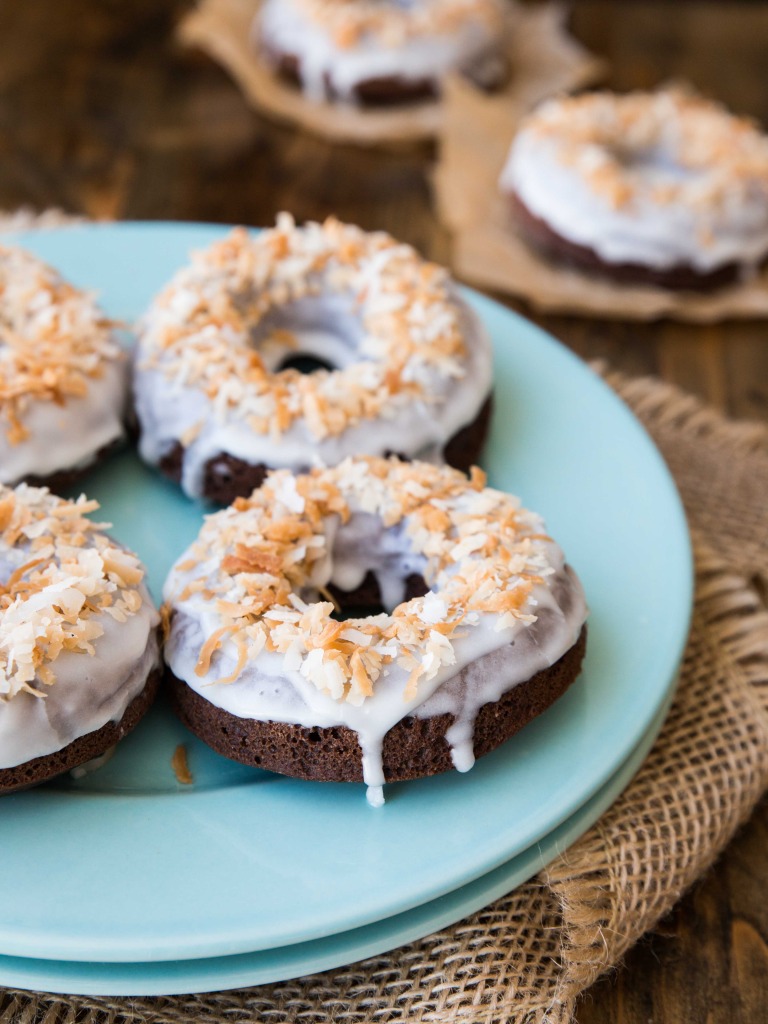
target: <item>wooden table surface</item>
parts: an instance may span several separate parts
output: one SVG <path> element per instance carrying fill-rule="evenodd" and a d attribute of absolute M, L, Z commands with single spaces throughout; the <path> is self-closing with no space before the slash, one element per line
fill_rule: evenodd
<path fill-rule="evenodd" d="M 368 228 L 385 228 L 438 261 L 449 262 L 449 242 L 432 209 L 427 175 L 435 152 L 427 145 L 409 145 L 390 152 L 335 147 L 254 115 L 226 74 L 204 56 L 181 51 L 174 43 L 173 24 L 190 5 L 187 0 L 17 0 L 0 6 L 0 209 L 61 207 L 65 211 L 103 218 L 170 219 L 269 224 L 278 210 L 289 209 L 300 219 L 337 215 Z M 625 966 L 592 989 L 580 1007 L 579 1024 L 674 1022 L 743 1024 L 768 1020 L 768 810 L 764 803 L 716 866 L 657 929 L 627 956 Z M 704 91 L 768 124 L 768 5 L 741 3 L 584 0 L 575 4 L 571 22 L 576 35 L 612 62 L 611 83 L 619 88 L 651 86 L 671 77 L 687 78 Z M 737 322 L 701 327 L 662 322 L 643 325 L 559 317 L 533 317 L 584 358 L 601 357 L 630 374 L 653 373 L 694 393 L 732 416 L 768 421 L 768 322 Z"/>

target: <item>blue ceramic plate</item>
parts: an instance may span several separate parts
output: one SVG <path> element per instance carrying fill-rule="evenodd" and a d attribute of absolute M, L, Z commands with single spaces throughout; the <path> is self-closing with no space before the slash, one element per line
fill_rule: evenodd
<path fill-rule="evenodd" d="M 387 804 L 378 811 L 367 806 L 362 786 L 306 783 L 242 767 L 216 756 L 187 734 L 161 704 L 119 748 L 111 763 L 81 781 L 65 780 L 3 799 L 0 809 L 0 953 L 18 957 L 129 963 L 229 956 L 322 939 L 391 918 L 465 886 L 527 850 L 574 814 L 609 781 L 646 734 L 669 695 L 686 638 L 692 595 L 691 558 L 687 530 L 677 493 L 660 456 L 638 423 L 602 382 L 557 342 L 518 316 L 474 293 L 469 296 L 494 337 L 496 412 L 484 462 L 494 485 L 519 494 L 525 504 L 541 512 L 584 582 L 591 609 L 589 646 L 583 676 L 551 710 L 465 775 L 455 773 L 387 788 Z M 221 227 L 171 224 L 130 224 L 63 229 L 20 236 L 17 240 L 53 264 L 77 284 L 97 291 L 110 315 L 132 320 L 191 250 L 222 236 Z M 145 559 L 156 595 L 173 560 L 196 534 L 203 511 L 126 453 L 95 472 L 82 486 L 100 502 L 117 535 Z M 170 763 L 179 742 L 187 743 L 194 786 L 178 785 Z"/>
<path fill-rule="evenodd" d="M 113 996 L 150 996 L 208 992 L 266 984 L 347 965 L 366 957 L 374 956 L 444 928 L 494 901 L 531 877 L 575 841 L 614 801 L 638 769 L 662 726 L 669 704 L 665 701 L 644 737 L 612 778 L 593 797 L 555 830 L 524 852 L 476 880 L 428 903 L 369 925 L 319 939 L 261 951 L 214 958 L 138 963 L 94 963 L 0 956 L 0 985 L 67 994 Z"/>

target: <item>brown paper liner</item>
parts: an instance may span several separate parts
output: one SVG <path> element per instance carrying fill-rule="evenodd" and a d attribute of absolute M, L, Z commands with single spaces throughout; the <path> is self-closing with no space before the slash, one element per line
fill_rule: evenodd
<path fill-rule="evenodd" d="M 320 135 L 334 142 L 366 145 L 414 141 L 433 137 L 440 131 L 443 103 L 435 100 L 391 109 L 361 109 L 338 103 L 310 101 L 299 90 L 279 81 L 258 59 L 251 44 L 251 23 L 261 0 L 201 0 L 199 7 L 180 24 L 179 36 L 183 43 L 204 50 L 228 70 L 240 87 L 245 97 L 257 110 Z M 603 65 L 590 56 L 565 31 L 560 6 L 547 5 L 533 10 L 511 8 L 509 55 L 512 71 L 509 84 L 502 94 L 515 105 L 529 107 L 545 96 L 592 81 Z"/>
<path fill-rule="evenodd" d="M 705 294 L 672 292 L 658 287 L 619 284 L 550 263 L 533 251 L 517 235 L 511 219 L 508 199 L 499 192 L 497 183 L 513 137 L 525 109 L 498 98 L 479 97 L 459 80 L 453 80 L 446 89 L 440 155 L 434 178 L 438 215 L 452 232 L 452 267 L 456 275 L 478 286 L 520 297 L 542 312 L 576 314 L 597 317 L 650 320 L 666 316 L 702 324 L 732 318 L 758 318 L 768 316 L 768 268 L 752 280 Z"/>

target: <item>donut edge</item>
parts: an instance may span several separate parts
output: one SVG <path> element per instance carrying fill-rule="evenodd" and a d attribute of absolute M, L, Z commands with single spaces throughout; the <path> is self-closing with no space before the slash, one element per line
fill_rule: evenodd
<path fill-rule="evenodd" d="M 701 272 L 686 263 L 664 269 L 630 262 L 611 263 L 602 259 L 594 249 L 569 240 L 554 230 L 548 222 L 531 211 L 515 192 L 505 192 L 509 204 L 512 225 L 530 249 L 551 264 L 624 285 L 646 285 L 658 287 L 674 292 L 707 292 L 712 289 L 719 289 L 738 282 L 745 268 L 733 261 L 706 272 Z M 768 260 L 767 253 L 762 262 Z"/>
<path fill-rule="evenodd" d="M 58 494 L 78 483 L 90 473 L 98 469 L 111 457 L 126 450 L 129 444 L 125 428 L 122 434 L 95 451 L 89 461 L 76 466 L 62 467 L 46 475 L 27 474 L 20 480 L 4 485 L 10 487 L 15 487 L 22 483 L 33 487 L 46 488 L 54 494 Z"/>
<path fill-rule="evenodd" d="M 309 781 L 363 782 L 362 757 L 356 733 L 345 726 L 309 728 L 289 723 L 278 723 L 240 718 L 210 703 L 168 670 L 167 676 L 173 709 L 182 723 L 201 740 L 222 756 L 250 766 Z M 577 641 L 557 662 L 507 691 L 499 700 L 482 706 L 476 718 L 474 729 L 474 752 L 477 759 L 492 751 L 545 711 L 561 697 L 580 674 L 586 647 L 587 627 L 583 626 Z M 443 714 L 429 718 L 405 717 L 383 737 L 383 763 L 386 782 L 409 781 L 454 770 L 450 747 L 444 735 L 454 722 L 454 715 Z"/>
<path fill-rule="evenodd" d="M 248 462 L 225 452 L 220 452 L 207 460 L 204 467 L 202 497 L 222 505 L 230 505 L 237 497 L 246 497 L 263 484 L 272 467 Z M 484 398 L 474 419 L 463 426 L 443 444 L 443 458 L 448 465 L 465 473 L 476 463 L 487 438 L 493 410 L 493 394 L 491 390 Z M 185 450 L 178 440 L 157 464 L 160 471 L 175 484 L 181 483 Z M 393 452 L 405 461 L 410 461 L 401 454 Z"/>
<path fill-rule="evenodd" d="M 99 729 L 77 738 L 59 751 L 37 757 L 17 766 L 0 769 L 0 796 L 36 786 L 50 780 L 102 755 L 132 731 L 150 709 L 159 690 L 164 673 L 162 665 L 157 665 L 150 672 L 143 688 L 131 701 L 121 719 L 116 722 L 110 721 Z"/>

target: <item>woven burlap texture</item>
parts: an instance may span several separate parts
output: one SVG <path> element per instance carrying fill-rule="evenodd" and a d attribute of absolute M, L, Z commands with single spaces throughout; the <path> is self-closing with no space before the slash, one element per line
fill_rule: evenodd
<path fill-rule="evenodd" d="M 343 969 L 243 991 L 198 996 L 136 999 L 73 998 L 0 990 L 0 1024 L 179 1024 L 183 1022 L 297 1024 L 428 1022 L 432 1024 L 567 1024 L 578 995 L 607 969 L 674 904 L 684 890 L 713 862 L 768 785 L 768 617 L 758 595 L 766 592 L 768 537 L 768 431 L 759 426 L 733 424 L 672 387 L 653 380 L 629 380 L 609 373 L 607 380 L 646 424 L 676 476 L 694 531 L 697 575 L 693 623 L 675 703 L 651 754 L 625 793 L 589 832 L 536 878 L 472 917 L 422 940 Z"/>

